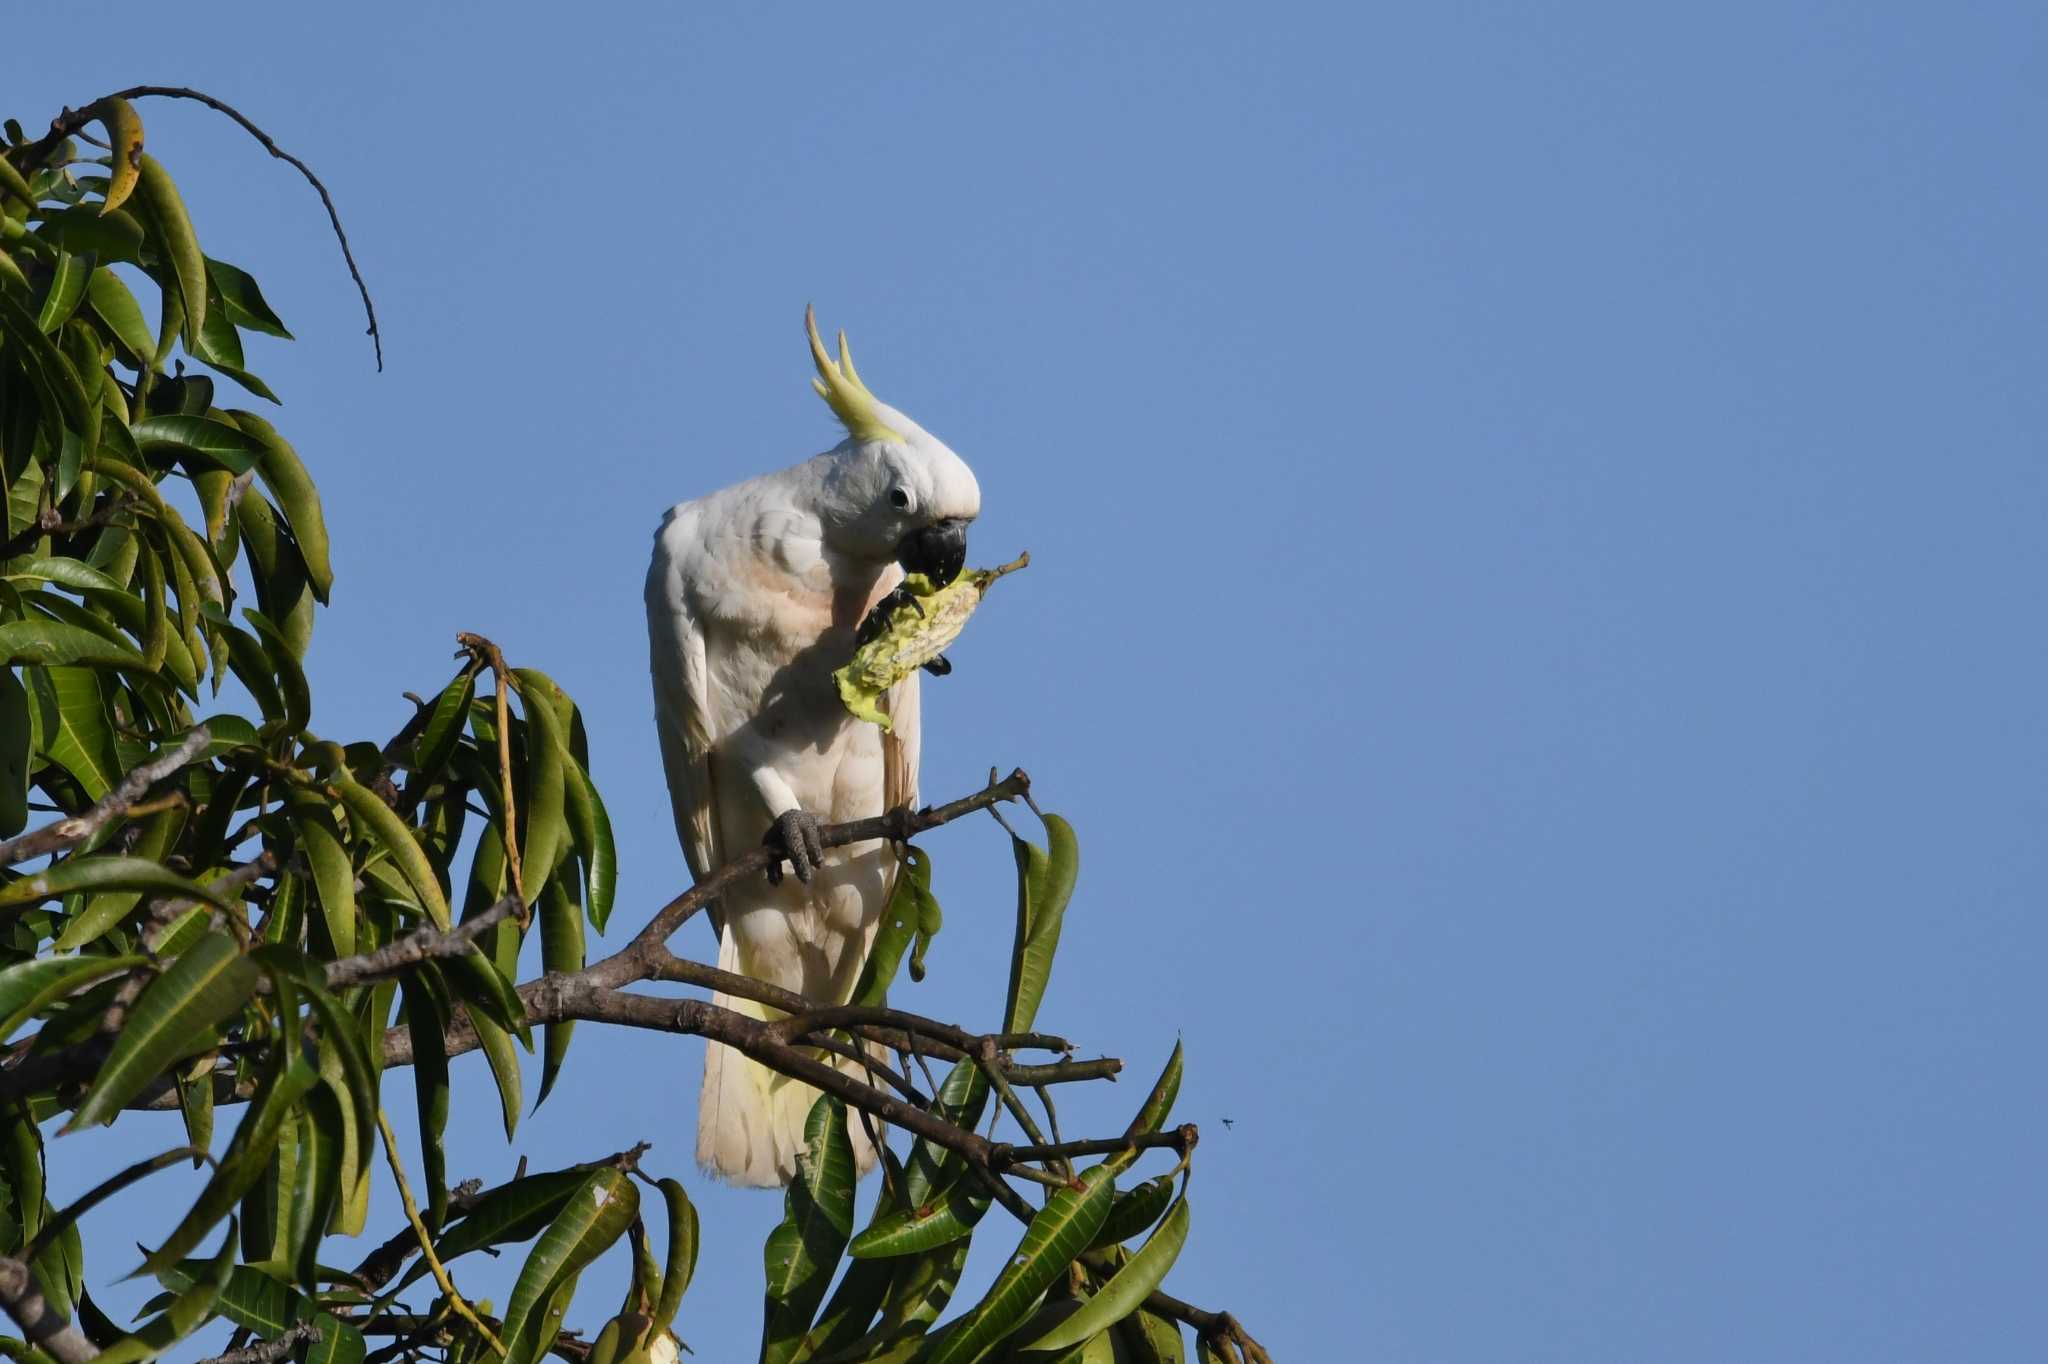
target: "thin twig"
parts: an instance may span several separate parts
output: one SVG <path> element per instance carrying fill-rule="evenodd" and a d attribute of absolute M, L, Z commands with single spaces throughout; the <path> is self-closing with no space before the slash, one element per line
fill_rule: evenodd
<path fill-rule="evenodd" d="M 232 119 L 253 137 L 273 156 L 293 166 L 316 190 L 326 210 L 352 279 L 358 288 L 364 306 L 379 373 L 382 369 L 381 338 L 372 300 L 356 262 L 329 191 L 315 173 L 300 159 L 282 149 L 265 131 L 239 111 L 215 97 L 190 88 L 149 85 L 140 85 L 121 90 L 105 98 L 131 99 L 149 97 L 185 99 L 199 102 Z M 85 110 L 66 109 L 51 125 L 49 132 L 28 148 L 22 159 L 25 165 L 34 166 L 64 139 L 96 118 L 89 105 Z"/>
<path fill-rule="evenodd" d="M 476 940 L 504 919 L 518 914 L 523 907 L 516 895 L 503 897 L 480 913 L 445 931 L 434 927 L 424 928 L 368 953 L 337 960 L 324 966 L 327 988 L 335 990 L 398 973 L 408 967 L 430 959 L 464 956 L 477 951 Z"/>
<path fill-rule="evenodd" d="M 61 819 L 0 843 L 0 864 L 8 866 L 67 849 L 91 838 L 112 820 L 141 802 L 151 786 L 180 770 L 204 752 L 212 739 L 204 725 L 193 728 L 178 744 L 136 767 L 89 809 L 78 816 Z"/>
<path fill-rule="evenodd" d="M 300 1344 L 320 1341 L 322 1337 L 321 1329 L 311 1321 L 301 1321 L 287 1328 L 275 1337 L 199 1361 L 198 1364 L 277 1364 L 292 1355 Z"/>
<path fill-rule="evenodd" d="M 401 1202 L 419 1244 L 421 1252 L 443 1294 L 453 1308 L 502 1359 L 507 1355 L 506 1348 L 458 1291 L 435 1251 L 432 1236 L 424 1225 L 404 1171 L 388 1116 L 379 1108 L 378 1122 L 389 1165 L 401 1197 Z"/>
<path fill-rule="evenodd" d="M 523 906 L 531 903 L 525 891 L 521 861 L 512 767 L 508 688 L 510 684 L 509 671 L 502 653 L 492 640 L 466 630 L 457 634 L 458 644 L 481 664 L 487 664 L 493 672 L 496 728 L 505 828 L 502 844 L 511 882 Z"/>

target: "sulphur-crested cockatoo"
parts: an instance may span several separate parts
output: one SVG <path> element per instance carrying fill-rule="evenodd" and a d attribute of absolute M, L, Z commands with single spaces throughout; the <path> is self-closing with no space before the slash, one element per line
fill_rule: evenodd
<path fill-rule="evenodd" d="M 848 432 L 845 440 L 813 459 L 673 507 L 658 532 L 646 589 L 657 722 L 677 830 L 691 871 L 698 879 L 765 840 L 795 871 L 735 885 L 711 911 L 721 966 L 828 1004 L 849 999 L 894 883 L 898 854 L 882 841 L 822 850 L 819 824 L 854 820 L 917 801 L 920 738 L 918 677 L 913 673 L 889 693 L 890 731 L 849 716 L 831 673 L 848 661 L 868 611 L 912 570 L 945 584 L 964 567 L 967 526 L 981 510 L 977 479 L 954 451 L 866 389 L 841 333 L 837 360 L 828 354 L 806 310 L 816 389 Z M 738 1184 L 772 1186 L 791 1178 L 815 1092 L 715 1043 L 708 1044 L 696 1153 L 704 1168 Z M 861 1171 L 876 1160 L 864 1124 L 854 1123 L 853 1142 Z M 715 1002 L 757 1017 L 778 1016 L 772 1008 L 720 994 Z"/>

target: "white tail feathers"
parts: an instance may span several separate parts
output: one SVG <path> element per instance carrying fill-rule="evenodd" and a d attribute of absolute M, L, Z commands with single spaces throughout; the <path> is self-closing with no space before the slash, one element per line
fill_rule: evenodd
<path fill-rule="evenodd" d="M 706 1171 L 738 1185 L 776 1188 L 794 1177 L 797 1155 L 803 1148 L 808 1114 L 820 1095 L 816 1088 L 776 1073 L 727 1046 L 714 1042 L 707 1045 L 704 1080 L 700 1098 L 696 1160 Z M 848 1126 L 858 1174 L 864 1174 L 876 1164 L 876 1150 L 860 1113 L 849 1111 Z M 757 1018 L 782 1017 L 780 1010 L 720 993 L 713 996 L 713 1004 Z M 818 1058 L 863 1079 L 863 1068 L 851 1059 L 822 1055 Z M 721 967 L 732 969 L 724 958 L 734 954 L 732 933 L 728 932 L 721 950 Z"/>

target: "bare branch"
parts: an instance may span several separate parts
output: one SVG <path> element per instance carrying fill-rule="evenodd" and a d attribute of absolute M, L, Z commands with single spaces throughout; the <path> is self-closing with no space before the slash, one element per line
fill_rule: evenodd
<path fill-rule="evenodd" d="M 331 962 L 324 968 L 328 989 L 338 989 L 398 973 L 408 967 L 430 959 L 460 956 L 476 951 L 475 940 L 506 918 L 519 914 L 523 908 L 516 895 L 507 896 L 449 931 L 427 927 L 371 952 Z"/>
<path fill-rule="evenodd" d="M 199 1361 L 198 1364 L 276 1364 L 292 1355 L 300 1344 L 319 1341 L 322 1337 L 321 1329 L 309 1321 L 302 1321 L 287 1328 L 276 1337 Z"/>
<path fill-rule="evenodd" d="M 204 725 L 192 729 L 178 744 L 133 769 L 86 812 L 50 823 L 0 843 L 0 865 L 11 865 L 64 850 L 90 839 L 109 823 L 142 800 L 152 785 L 179 771 L 204 752 L 211 740 Z"/>
<path fill-rule="evenodd" d="M 197 101 L 232 119 L 259 142 L 272 156 L 284 161 L 298 170 L 317 192 L 325 208 L 351 277 L 359 289 L 368 322 L 367 333 L 373 341 L 378 372 L 383 368 L 380 334 L 371 297 L 355 260 L 332 197 L 318 176 L 300 159 L 282 149 L 264 130 L 236 109 L 217 98 L 197 90 L 183 87 L 140 85 L 118 91 L 106 98 L 129 99 L 159 97 Z M 21 159 L 25 165 L 34 166 L 65 138 L 91 122 L 95 116 L 89 107 L 85 110 L 65 109 L 42 138 L 28 147 Z"/>
<path fill-rule="evenodd" d="M 62 1364 L 84 1364 L 97 1358 L 99 1351 L 74 1324 L 57 1313 L 46 1300 L 30 1266 L 18 1259 L 0 1256 L 0 1304 L 21 1328 L 28 1341 Z"/>

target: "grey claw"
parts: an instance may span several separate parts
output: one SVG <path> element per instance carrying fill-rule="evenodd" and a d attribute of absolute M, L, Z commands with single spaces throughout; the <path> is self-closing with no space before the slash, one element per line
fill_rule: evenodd
<path fill-rule="evenodd" d="M 824 853 L 819 822 L 815 816 L 798 808 L 779 815 L 763 842 L 780 855 L 768 868 L 768 877 L 772 885 L 780 885 L 782 873 L 781 859 L 786 857 L 801 884 L 808 884 L 822 862 Z"/>
<path fill-rule="evenodd" d="M 953 665 L 947 657 L 942 654 L 933 658 L 922 665 L 925 671 L 936 677 L 943 677 L 949 675 L 953 669 Z"/>

